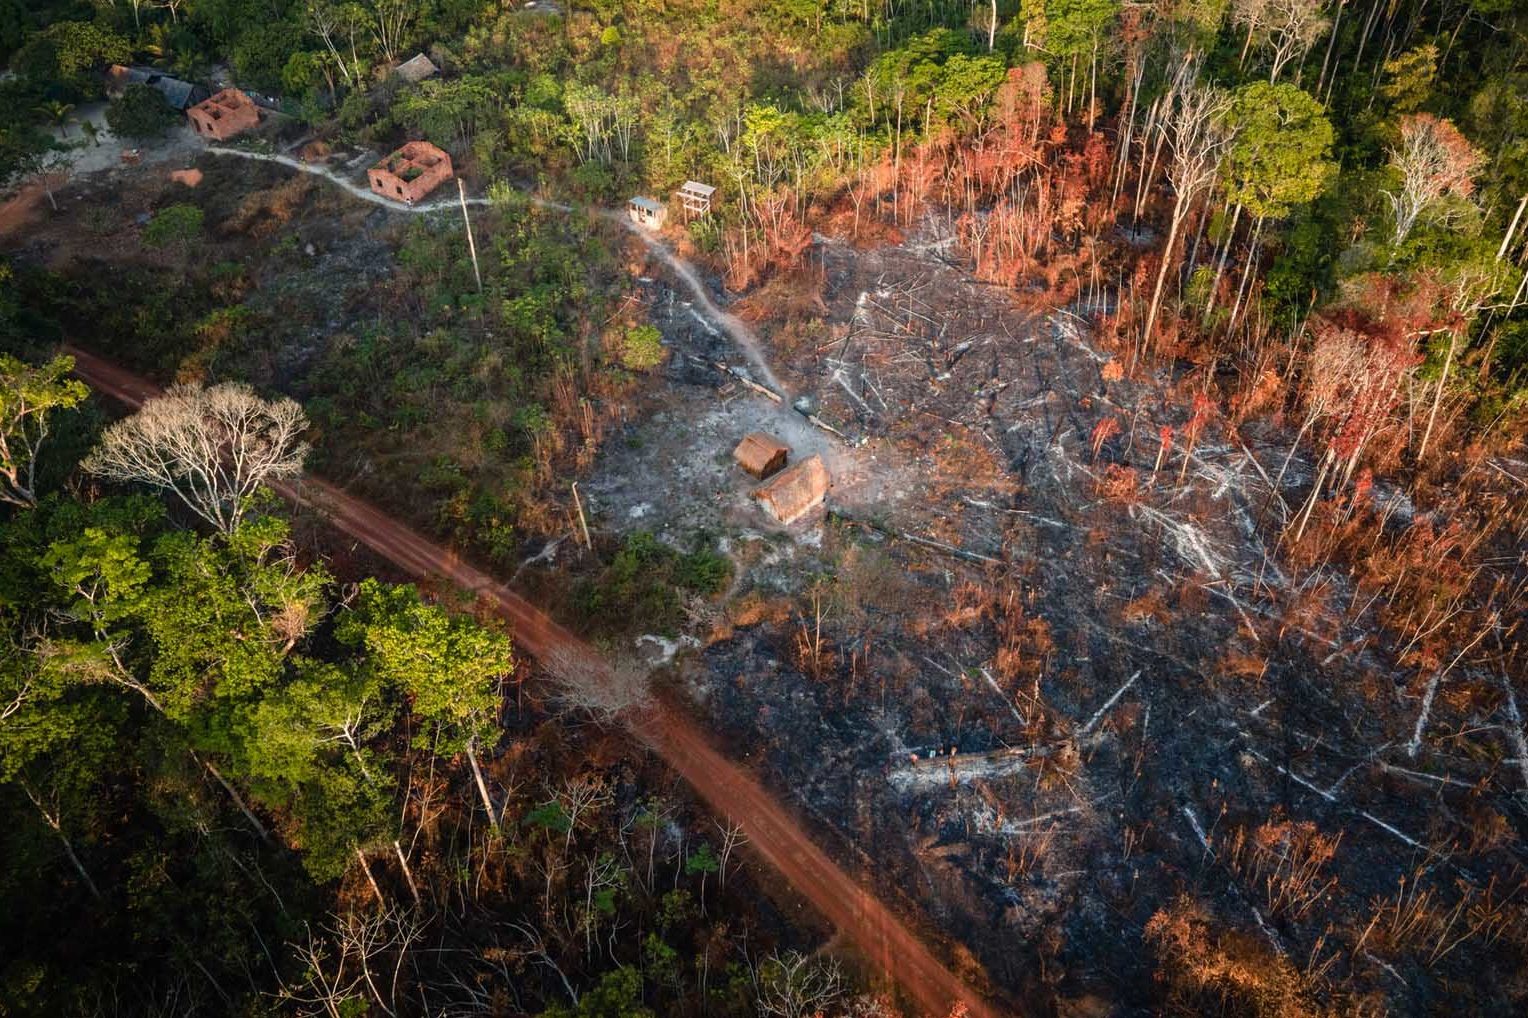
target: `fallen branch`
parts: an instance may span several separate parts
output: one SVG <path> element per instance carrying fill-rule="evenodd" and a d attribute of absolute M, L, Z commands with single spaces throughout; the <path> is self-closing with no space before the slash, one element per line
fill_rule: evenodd
<path fill-rule="evenodd" d="M 1513 722 L 1513 727 L 1506 730 L 1508 737 L 1513 743 L 1516 753 L 1516 760 L 1523 778 L 1524 788 L 1520 794 L 1528 794 L 1528 739 L 1524 738 L 1523 721 L 1511 683 L 1503 675 L 1502 683 L 1506 696 L 1505 702 L 1508 718 Z"/>
<path fill-rule="evenodd" d="M 1457 653 L 1448 665 L 1438 670 L 1430 681 L 1424 695 L 1422 707 L 1419 713 L 1411 740 L 1407 744 L 1407 757 L 1415 758 L 1419 749 L 1422 736 L 1438 689 L 1447 673 L 1490 632 L 1495 629 L 1494 620 L 1492 625 L 1484 626 L 1472 641 Z"/>
<path fill-rule="evenodd" d="M 1142 670 L 1137 670 L 1099 709 L 1081 730 L 1081 734 L 1086 735 L 1090 733 L 1102 719 L 1107 712 L 1112 708 L 1125 692 L 1131 688 L 1140 676 Z"/>

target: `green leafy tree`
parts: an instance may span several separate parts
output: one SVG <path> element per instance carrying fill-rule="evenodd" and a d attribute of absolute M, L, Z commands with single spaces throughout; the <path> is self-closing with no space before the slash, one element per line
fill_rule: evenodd
<path fill-rule="evenodd" d="M 1313 201 L 1333 179 L 1337 168 L 1330 157 L 1335 134 L 1320 103 L 1295 85 L 1258 82 L 1241 87 L 1233 94 L 1227 120 L 1235 134 L 1220 170 L 1229 201 L 1241 206 L 1258 219 L 1282 219 L 1294 208 Z"/>
<path fill-rule="evenodd" d="M 40 366 L 33 366 L 8 355 L 0 355 L 0 501 L 26 507 L 36 505 L 35 474 L 38 458 L 50 432 L 51 417 L 58 411 L 72 409 L 87 397 L 89 391 L 84 384 L 68 377 L 75 363 L 70 356 L 57 357 Z"/>
<path fill-rule="evenodd" d="M 146 139 L 161 136 L 178 118 L 176 113 L 157 89 L 145 84 L 131 84 L 125 88 L 121 97 L 113 102 L 106 110 L 106 122 L 117 135 L 132 139 Z"/>
<path fill-rule="evenodd" d="M 577 1004 L 571 1007 L 554 1005 L 544 1012 L 542 1018 L 655 1018 L 654 1012 L 642 1004 L 642 974 L 636 967 L 620 966 L 604 975 L 597 985 L 579 998 Z"/>
<path fill-rule="evenodd" d="M 413 586 L 388 587 L 370 579 L 364 582 L 354 610 L 340 620 L 336 635 L 347 644 L 364 649 L 381 682 L 404 695 L 419 726 L 416 744 L 442 755 L 463 752 L 469 760 L 483 805 L 491 817 L 497 817 L 482 776 L 477 754 L 478 745 L 496 743 L 501 685 L 514 670 L 515 661 L 509 639 L 470 620 L 454 617 L 438 606 L 426 604 Z"/>
<path fill-rule="evenodd" d="M 92 73 L 108 64 L 125 63 L 131 58 L 131 46 L 126 38 L 97 22 L 57 21 L 32 38 L 15 57 L 14 64 L 23 75 L 41 84 L 59 83 L 87 94 L 99 94 L 100 88 L 91 79 Z"/>

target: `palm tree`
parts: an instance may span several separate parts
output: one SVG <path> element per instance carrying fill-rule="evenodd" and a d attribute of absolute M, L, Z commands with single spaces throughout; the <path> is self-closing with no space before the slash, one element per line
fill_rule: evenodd
<path fill-rule="evenodd" d="M 39 107 L 38 111 L 59 127 L 63 135 L 67 137 L 67 118 L 74 109 L 74 105 L 55 100 L 51 100 Z"/>

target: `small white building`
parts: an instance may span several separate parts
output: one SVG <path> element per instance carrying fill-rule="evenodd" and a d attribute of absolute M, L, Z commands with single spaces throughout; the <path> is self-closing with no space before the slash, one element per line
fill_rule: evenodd
<path fill-rule="evenodd" d="M 667 211 L 665 206 L 653 199 L 641 196 L 635 196 L 628 200 L 627 208 L 630 219 L 638 225 L 651 229 L 661 229 L 666 219 Z"/>

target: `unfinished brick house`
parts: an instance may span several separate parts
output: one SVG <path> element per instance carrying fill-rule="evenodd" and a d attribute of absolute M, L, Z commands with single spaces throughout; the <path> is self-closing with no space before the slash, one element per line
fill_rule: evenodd
<path fill-rule="evenodd" d="M 187 115 L 193 127 L 201 136 L 220 141 L 226 140 L 257 126 L 259 122 L 258 108 L 246 94 L 235 88 L 226 88 L 207 99 L 189 108 Z"/>
<path fill-rule="evenodd" d="M 453 168 L 449 154 L 427 141 L 410 141 L 367 171 L 371 191 L 390 199 L 411 204 L 422 199 L 438 186 L 453 177 Z"/>

